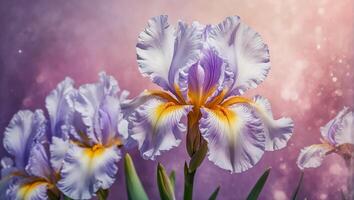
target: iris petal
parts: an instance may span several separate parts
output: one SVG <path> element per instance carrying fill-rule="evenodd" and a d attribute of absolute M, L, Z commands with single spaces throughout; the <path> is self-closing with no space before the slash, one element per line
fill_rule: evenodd
<path fill-rule="evenodd" d="M 61 180 L 57 183 L 57 187 L 67 196 L 74 199 L 89 199 L 94 196 L 98 189 L 108 189 L 113 184 L 118 169 L 116 165 L 121 157 L 119 149 L 115 146 L 107 147 L 99 146 L 91 148 L 80 147 L 76 145 L 72 144 L 67 152 L 61 172 Z"/>
<path fill-rule="evenodd" d="M 0 199 L 5 199 L 7 198 L 7 194 L 6 194 L 9 187 L 10 186 L 12 185 L 15 178 L 12 174 L 18 170 L 14 167 L 14 163 L 12 159 L 7 157 L 5 157 L 1 159 L 1 171 L 0 190 Z"/>
<path fill-rule="evenodd" d="M 120 104 L 118 94 L 119 89 L 116 80 L 111 76 L 109 76 L 104 73 L 99 73 L 100 81 L 95 84 L 87 84 L 80 87 L 78 94 L 74 97 L 75 109 L 81 115 L 83 124 L 85 124 L 87 128 L 85 133 L 92 142 L 96 144 L 98 143 L 105 144 L 112 138 L 116 136 L 117 130 L 118 120 L 123 116 L 120 116 Z"/>
<path fill-rule="evenodd" d="M 221 107 L 213 108 L 215 109 L 202 108 L 202 117 L 200 120 L 200 130 L 202 135 L 208 143 L 209 152 L 207 157 L 218 166 L 222 168 L 230 171 L 233 173 L 239 173 L 247 170 L 255 165 L 261 158 L 264 152 L 265 144 L 265 137 L 262 128 L 262 124 L 261 120 L 254 116 L 251 109 L 243 105 L 239 104 L 240 105 L 234 105 L 227 108 Z"/>
<path fill-rule="evenodd" d="M 7 192 L 7 196 L 11 199 L 18 200 L 41 200 L 48 199 L 47 193 L 48 183 L 44 181 L 30 178 L 26 178 L 17 181 L 12 185 L 9 188 Z"/>
<path fill-rule="evenodd" d="M 63 137 L 67 137 L 66 133 L 62 133 L 62 126 L 71 123 L 73 115 L 73 110 L 72 106 L 69 105 L 67 99 L 68 95 L 74 91 L 73 83 L 74 85 L 73 79 L 67 78 L 65 80 L 58 84 L 56 89 L 55 89 L 47 96 L 45 101 L 47 110 L 48 110 L 50 121 L 51 130 L 52 136 Z"/>
<path fill-rule="evenodd" d="M 15 157 L 16 168 L 24 169 L 29 157 L 30 150 L 34 142 L 37 141 L 41 142 L 45 140 L 45 126 L 46 121 L 42 111 L 37 109 L 34 113 L 30 111 L 26 110 L 21 110 L 14 115 L 5 131 L 4 136 L 4 147 L 8 153 Z"/>
<path fill-rule="evenodd" d="M 226 60 L 235 74 L 235 81 L 229 94 L 239 94 L 246 91 L 247 89 L 254 88 L 263 81 L 266 77 L 270 68 L 270 64 L 268 47 L 263 41 L 258 33 L 242 22 L 238 16 L 233 16 L 227 18 L 221 23 L 209 29 L 208 43 L 218 52 L 218 55 Z"/>
<path fill-rule="evenodd" d="M 47 151 L 44 146 L 40 143 L 37 143 L 32 146 L 31 152 L 30 150 L 30 155 L 28 163 L 26 166 L 26 171 L 29 175 L 43 178 L 49 181 L 50 181 L 51 177 L 51 171 L 50 162 L 48 156 Z"/>
<path fill-rule="evenodd" d="M 222 60 L 212 49 L 207 49 L 203 51 L 203 56 L 199 63 L 192 65 L 188 72 L 188 96 L 191 102 L 195 105 L 202 105 L 210 101 L 220 94 L 224 90 L 229 87 L 232 82 L 233 74 L 227 63 Z"/>
<path fill-rule="evenodd" d="M 333 147 L 327 144 L 316 144 L 309 146 L 302 149 L 299 156 L 297 160 L 297 164 L 300 169 L 309 168 L 315 168 L 320 166 L 326 154 L 327 153 L 332 150 L 333 150 Z"/>
<path fill-rule="evenodd" d="M 137 46 L 136 45 L 139 68 L 142 74 L 151 78 L 153 82 L 165 89 L 175 93 L 175 83 L 179 84 L 179 75 L 183 76 L 183 71 L 186 72 L 191 65 L 197 61 L 202 44 L 201 42 L 203 29 L 199 25 L 194 23 L 191 26 L 179 21 L 177 29 L 169 25 L 167 16 L 158 16 L 149 20 L 148 26 L 139 36 Z"/>
<path fill-rule="evenodd" d="M 255 110 L 261 119 L 264 125 L 264 128 L 266 139 L 265 151 L 272 151 L 281 149 L 286 147 L 288 140 L 292 137 L 294 125 L 292 119 L 283 117 L 279 119 L 275 120 L 272 113 L 270 103 L 266 98 L 265 98 L 258 95 L 253 98 L 253 102 L 252 104 L 255 108 Z"/>
<path fill-rule="evenodd" d="M 161 154 L 161 151 L 168 150 L 179 145 L 181 141 L 182 135 L 187 129 L 183 123 L 183 119 L 191 109 L 191 106 L 177 105 L 171 102 L 167 102 L 156 99 L 152 99 L 138 108 L 129 119 L 129 130 L 133 139 L 137 141 L 142 156 L 146 159 L 155 159 L 155 157 Z"/>
<path fill-rule="evenodd" d="M 54 170 L 58 172 L 61 168 L 66 154 L 69 148 L 69 141 L 66 141 L 61 138 L 55 137 L 52 138 L 52 142 L 50 145 L 50 162 Z"/>
<path fill-rule="evenodd" d="M 354 112 L 349 109 L 348 107 L 344 107 L 338 114 L 335 118 L 330 121 L 323 127 L 321 127 L 321 133 L 324 138 L 329 142 L 334 145 L 339 145 L 348 143 L 350 144 L 354 144 Z"/>

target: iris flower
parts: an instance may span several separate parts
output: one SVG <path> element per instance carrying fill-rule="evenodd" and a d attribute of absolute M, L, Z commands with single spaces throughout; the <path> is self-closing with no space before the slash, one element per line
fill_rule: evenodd
<path fill-rule="evenodd" d="M 48 197 L 47 190 L 53 192 L 53 194 L 58 192 L 55 186 L 56 177 L 50 165 L 48 146 L 49 145 L 46 129 L 46 120 L 42 111 L 37 109 L 34 113 L 28 110 L 22 110 L 15 114 L 5 131 L 3 141 L 5 150 L 14 158 L 5 157 L 1 161 L 2 168 L 1 173 L 2 177 L 0 185 L 0 199 L 24 199 L 28 200 L 41 199 L 47 199 Z"/>
<path fill-rule="evenodd" d="M 121 158 L 121 153 L 119 147 L 123 145 L 123 141 L 126 136 L 121 134 L 125 131 L 118 131 L 118 127 L 123 127 L 125 123 L 122 117 L 120 106 L 119 88 L 115 79 L 111 76 L 109 76 L 104 73 L 99 73 L 99 83 L 82 85 L 78 90 L 72 89 L 72 83 L 61 85 L 58 89 L 55 94 L 60 96 L 65 93 L 64 98 L 60 99 L 64 105 L 61 109 L 68 109 L 66 118 L 63 122 L 61 126 L 55 128 L 60 128 L 62 134 L 58 137 L 53 137 L 53 141 L 50 148 L 52 157 L 52 163 L 60 172 L 60 179 L 57 184 L 58 189 L 69 197 L 75 199 L 89 199 L 94 196 L 99 189 L 107 189 L 113 184 L 118 169 L 116 165 Z M 51 103 L 58 101 L 49 98 L 47 105 L 52 108 Z M 60 109 L 55 106 L 52 110 Z"/>
<path fill-rule="evenodd" d="M 124 103 L 122 108 L 129 117 L 129 131 L 131 136 L 137 143 L 142 155 L 146 159 L 154 159 L 163 152 L 179 145 L 182 138 L 187 132 L 187 150 L 191 157 L 206 143 L 208 147 L 208 158 L 218 166 L 232 172 L 242 172 L 254 166 L 261 158 L 264 152 L 277 150 L 285 147 L 293 131 L 293 121 L 289 118 L 274 119 L 269 102 L 266 98 L 257 95 L 252 99 L 241 96 L 247 90 L 255 87 L 265 79 L 270 69 L 269 51 L 259 34 L 245 24 L 236 16 L 228 17 L 218 25 L 204 25 L 194 22 L 190 25 L 180 21 L 176 27 L 171 26 L 168 22 L 167 16 L 157 16 L 148 21 L 148 25 L 139 36 L 136 48 L 139 68 L 143 76 L 147 76 L 164 90 L 153 90 L 145 91 L 137 97 Z"/>
<path fill-rule="evenodd" d="M 341 156 L 348 162 L 354 155 L 354 114 L 352 110 L 347 107 L 343 107 L 345 108 L 339 112 L 337 116 L 320 129 L 322 137 L 321 144 L 314 144 L 309 146 L 302 149 L 298 158 L 297 163 L 300 169 L 309 168 L 315 168 L 320 166 L 325 156 L 332 153 L 336 153 Z"/>

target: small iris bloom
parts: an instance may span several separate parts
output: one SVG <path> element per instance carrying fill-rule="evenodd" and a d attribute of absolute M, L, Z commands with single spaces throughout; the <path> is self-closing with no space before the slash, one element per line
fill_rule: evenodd
<path fill-rule="evenodd" d="M 353 158 L 354 154 L 354 114 L 352 110 L 346 107 L 339 112 L 337 116 L 320 129 L 322 137 L 322 144 L 317 144 L 311 145 L 302 149 L 298 158 L 297 162 L 299 169 L 310 168 L 315 168 L 320 166 L 325 156 L 331 153 L 336 153 L 340 155 L 347 161 Z"/>
<path fill-rule="evenodd" d="M 63 105 L 60 109 L 67 109 L 67 115 L 63 116 L 57 112 L 58 107 L 53 108 L 53 112 L 62 117 L 66 117 L 60 127 L 54 127 L 60 129 L 62 135 L 53 138 L 51 147 L 52 163 L 60 172 L 60 179 L 57 184 L 58 189 L 69 197 L 75 199 L 89 199 L 94 196 L 99 189 L 107 189 L 113 184 L 118 169 L 116 164 L 121 158 L 121 153 L 119 147 L 123 145 L 123 141 L 126 135 L 120 134 L 127 131 L 118 131 L 119 127 L 127 126 L 127 123 L 123 120 L 120 105 L 119 88 L 115 79 L 111 76 L 109 76 L 104 73 L 99 73 L 99 83 L 82 85 L 78 90 L 72 88 L 72 82 L 61 83 L 53 95 L 61 95 L 65 93 L 63 100 Z M 47 99 L 47 105 L 52 108 L 51 104 L 57 100 Z"/>
<path fill-rule="evenodd" d="M 168 24 L 167 16 L 158 16 L 149 20 L 147 28 L 139 35 L 137 46 L 137 58 L 140 70 L 143 75 L 150 77 L 153 82 L 164 89 L 146 91 L 136 98 L 125 102 L 122 107 L 129 118 L 129 134 L 137 143 L 142 155 L 146 159 L 154 159 L 163 152 L 179 145 L 183 136 L 187 131 L 187 151 L 192 156 L 203 143 L 208 143 L 208 158 L 218 166 L 232 172 L 242 172 L 254 166 L 261 158 L 264 152 L 284 148 L 292 134 L 293 128 L 293 121 L 289 118 L 274 119 L 268 100 L 258 95 L 251 99 L 240 96 L 247 90 L 255 87 L 265 79 L 270 69 L 270 64 L 268 47 L 263 42 L 259 34 L 245 24 L 236 16 L 227 18 L 218 25 L 202 25 L 196 22 L 189 25 L 180 21 L 176 28 Z"/>
<path fill-rule="evenodd" d="M 55 186 L 57 178 L 50 164 L 48 147 L 49 143 L 46 131 L 46 120 L 41 110 L 37 110 L 34 112 L 27 110 L 22 110 L 15 114 L 5 131 L 3 143 L 5 149 L 14 159 L 6 157 L 1 160 L 1 164 L 2 168 L 1 173 L 2 178 L 0 184 L 0 199 L 22 200 L 23 199 L 29 200 L 48 199 L 48 192 L 59 193 Z"/>

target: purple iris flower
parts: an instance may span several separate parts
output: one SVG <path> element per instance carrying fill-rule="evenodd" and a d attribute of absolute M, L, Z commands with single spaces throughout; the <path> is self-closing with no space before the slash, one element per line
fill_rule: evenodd
<path fill-rule="evenodd" d="M 127 123 L 123 118 L 120 108 L 120 101 L 124 99 L 125 91 L 118 97 L 119 89 L 116 80 L 102 72 L 98 83 L 82 85 L 78 90 L 74 88 L 74 81 L 68 77 L 58 85 L 46 98 L 46 106 L 49 117 L 48 122 L 40 109 L 33 112 L 25 110 L 15 114 L 4 134 L 4 146 L 7 151 L 14 159 L 6 157 L 1 160 L 2 176 L 0 183 L 0 199 L 28 199 L 33 200 L 48 199 L 50 193 L 59 197 L 61 192 L 73 199 L 90 199 L 100 189 L 107 189 L 113 184 L 118 169 L 116 164 L 121 158 L 119 147 L 124 144 L 128 144 Z"/>
<path fill-rule="evenodd" d="M 324 127 L 321 127 L 321 134 L 323 139 L 321 139 L 322 143 L 320 144 L 314 144 L 306 147 L 302 149 L 298 158 L 297 162 L 299 169 L 310 168 L 314 168 L 319 167 L 322 163 L 325 156 L 331 153 L 336 153 L 342 156 L 346 161 L 350 162 L 351 159 L 354 158 L 354 112 L 349 107 L 344 107 L 337 115 L 334 119 L 330 120 Z"/>
<path fill-rule="evenodd" d="M 129 101 L 125 101 L 122 105 L 123 110 L 129 118 L 129 134 L 137 143 L 142 155 L 146 159 L 154 159 L 163 152 L 179 145 L 186 132 L 187 142 L 187 149 L 190 156 L 194 155 L 203 144 L 208 143 L 208 158 L 218 166 L 232 172 L 242 172 L 254 166 L 261 158 L 264 152 L 277 150 L 285 147 L 293 131 L 293 121 L 289 118 L 282 118 L 274 120 L 269 101 L 265 98 L 258 95 L 251 99 L 240 96 L 247 90 L 255 87 L 265 79 L 270 69 L 269 51 L 259 34 L 241 21 L 237 16 L 229 17 L 217 25 L 202 25 L 196 22 L 189 25 L 180 21 L 177 27 L 171 26 L 168 22 L 167 16 L 157 16 L 148 21 L 148 25 L 139 36 L 136 48 L 139 68 L 143 76 L 147 76 L 164 90 L 144 91 L 141 95 Z"/>
<path fill-rule="evenodd" d="M 120 90 L 116 80 L 102 72 L 99 75 L 99 81 L 94 84 L 88 84 L 80 86 L 78 90 L 70 89 L 65 96 L 64 107 L 70 110 L 59 129 L 62 135 L 52 137 L 52 143 L 50 147 L 52 164 L 59 172 L 61 177 L 57 184 L 58 189 L 69 197 L 75 199 L 89 199 L 93 197 L 99 189 L 108 189 L 113 184 L 118 168 L 116 164 L 121 158 L 121 152 L 119 148 L 124 144 L 127 138 L 126 131 L 127 124 L 123 117 L 120 107 L 120 96 L 118 96 Z M 47 107 L 52 109 L 54 114 L 57 108 L 51 104 L 57 105 L 56 100 L 47 99 Z M 72 88 L 69 83 L 57 88 L 57 94 L 67 90 L 67 87 Z"/>
<path fill-rule="evenodd" d="M 55 186 L 56 177 L 50 165 L 48 146 L 49 144 L 46 129 L 46 120 L 42 111 L 37 109 L 34 113 L 28 110 L 21 110 L 13 116 L 13 117 L 5 131 L 3 143 L 5 150 L 10 154 L 12 158 L 6 157 L 1 160 L 1 164 L 2 168 L 1 172 L 0 191 L 0 199 L 27 199 L 31 200 L 38 199 L 48 199 L 47 190 L 57 194 L 58 191 Z"/>

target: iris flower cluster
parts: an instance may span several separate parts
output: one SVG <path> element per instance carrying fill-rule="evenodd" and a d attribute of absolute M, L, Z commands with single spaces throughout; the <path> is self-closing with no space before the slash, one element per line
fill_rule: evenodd
<path fill-rule="evenodd" d="M 259 95 L 249 98 L 242 95 L 249 90 L 256 87 L 265 80 L 270 69 L 270 59 L 268 47 L 257 32 L 242 22 L 238 16 L 228 17 L 218 25 L 203 25 L 196 22 L 189 24 L 179 21 L 176 27 L 169 25 L 167 16 L 158 16 L 149 20 L 148 25 L 140 35 L 136 46 L 139 69 L 143 76 L 149 77 L 162 90 L 146 90 L 136 97 L 128 100 L 126 91 L 121 91 L 116 80 L 102 71 L 98 83 L 84 84 L 75 89 L 73 80 L 66 77 L 46 98 L 45 103 L 46 111 L 38 110 L 34 111 L 22 110 L 14 115 L 4 133 L 3 146 L 10 156 L 1 159 L 0 199 L 59 199 L 63 196 L 73 199 L 90 199 L 103 190 L 108 190 L 114 182 L 118 170 L 117 163 L 121 158 L 121 148 L 137 146 L 143 158 L 154 160 L 163 152 L 176 147 L 186 138 L 186 148 L 190 158 L 190 162 L 185 173 L 191 177 L 192 181 L 189 185 L 193 185 L 194 173 L 205 157 L 221 168 L 234 173 L 244 172 L 257 164 L 265 152 L 278 150 L 285 147 L 293 132 L 293 121 L 289 118 L 274 118 L 270 103 L 266 98 Z M 353 114 L 346 107 L 339 115 L 322 129 L 324 143 L 308 147 L 302 151 L 298 161 L 300 168 L 315 167 L 320 164 L 324 155 L 334 152 L 344 155 L 353 143 L 347 132 L 352 132 Z"/>
<path fill-rule="evenodd" d="M 2 171 L 2 177 L 0 185 L 0 199 L 32 200 L 45 199 L 58 199 L 62 194 L 73 199 L 91 199 L 98 191 L 110 188 L 115 179 L 118 168 L 116 164 L 121 158 L 120 147 L 125 144 L 127 138 L 124 119 L 120 106 L 121 93 L 116 81 L 112 76 L 100 73 L 98 82 L 94 84 L 87 84 L 75 89 L 73 80 L 67 78 L 58 85 L 45 99 L 47 113 L 40 110 L 34 111 L 22 110 L 15 114 L 5 131 L 3 141 L 5 150 L 12 156 L 1 159 Z"/>

